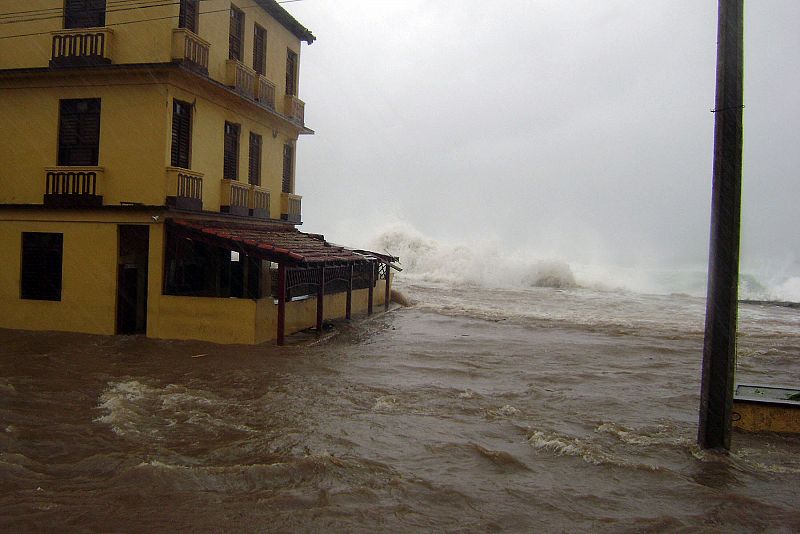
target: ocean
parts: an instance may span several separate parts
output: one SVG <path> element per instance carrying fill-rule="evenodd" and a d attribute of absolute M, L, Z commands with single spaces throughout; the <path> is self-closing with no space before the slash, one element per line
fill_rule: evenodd
<path fill-rule="evenodd" d="M 705 298 L 677 286 L 660 292 L 623 286 L 647 278 L 624 275 L 598 285 L 598 271 L 553 261 L 486 266 L 457 250 L 440 266 L 441 248 L 408 249 L 395 286 L 411 304 L 349 323 L 336 322 L 319 337 L 311 333 L 293 336 L 289 346 L 223 346 L 197 342 L 0 330 L 0 531 L 216 532 L 798 532 L 800 526 L 800 436 L 734 432 L 730 454 L 701 451 L 696 444 Z M 741 304 L 736 379 L 749 384 L 800 385 L 800 309 L 771 303 Z M 791 277 L 780 283 L 792 291 Z"/>

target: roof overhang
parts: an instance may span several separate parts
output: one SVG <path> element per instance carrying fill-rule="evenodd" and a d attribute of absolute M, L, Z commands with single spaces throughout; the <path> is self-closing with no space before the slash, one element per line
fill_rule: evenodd
<path fill-rule="evenodd" d="M 300 23 L 290 14 L 275 0 L 256 0 L 256 3 L 299 39 L 311 45 L 316 39 L 312 32 L 306 28 Z"/>

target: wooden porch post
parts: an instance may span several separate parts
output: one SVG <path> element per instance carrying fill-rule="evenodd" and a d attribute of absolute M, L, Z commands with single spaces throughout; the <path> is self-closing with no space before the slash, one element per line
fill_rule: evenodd
<path fill-rule="evenodd" d="M 277 343 L 280 347 L 284 344 L 285 330 L 285 315 L 286 293 L 286 268 L 284 263 L 278 263 L 278 307 L 277 330 Z"/>
<path fill-rule="evenodd" d="M 387 261 L 385 264 L 385 301 L 384 306 L 386 311 L 388 311 L 390 302 L 390 265 Z"/>
<path fill-rule="evenodd" d="M 368 295 L 368 315 L 371 315 L 373 312 L 373 296 L 375 280 L 374 279 L 374 271 L 375 263 L 370 261 L 370 268 L 369 270 L 370 274 L 369 278 Z"/>
<path fill-rule="evenodd" d="M 317 312 L 316 323 L 317 335 L 321 334 L 322 328 L 324 309 L 325 272 L 325 266 L 324 263 L 320 269 L 317 292 Z"/>
<path fill-rule="evenodd" d="M 351 319 L 352 295 L 353 277 L 354 269 L 353 264 L 350 264 L 349 272 L 349 276 L 347 289 L 346 300 L 346 319 L 349 320 Z"/>

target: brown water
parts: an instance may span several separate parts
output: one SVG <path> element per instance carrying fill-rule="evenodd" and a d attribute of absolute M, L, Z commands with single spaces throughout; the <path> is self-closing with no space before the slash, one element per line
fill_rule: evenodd
<path fill-rule="evenodd" d="M 702 300 L 685 297 L 653 297 L 550 290 L 481 293 L 473 288 L 405 287 L 420 304 L 350 325 L 337 325 L 326 338 L 301 337 L 289 348 L 221 346 L 199 343 L 0 330 L 0 529 L 7 531 L 225 531 L 229 532 L 408 531 L 625 531 L 792 532 L 800 530 L 800 437 L 735 433 L 730 456 L 700 452 L 695 445 L 702 335 Z M 762 306 L 743 307 L 738 377 L 745 382 L 800 384 L 800 311 Z"/>

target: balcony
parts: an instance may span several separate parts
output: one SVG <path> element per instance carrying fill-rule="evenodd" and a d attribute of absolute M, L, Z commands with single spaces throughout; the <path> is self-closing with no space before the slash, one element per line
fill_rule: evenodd
<path fill-rule="evenodd" d="M 51 32 L 52 40 L 50 66 L 81 66 L 111 64 L 111 48 L 113 32 L 110 28 L 102 27 L 92 28 L 70 29 Z"/>
<path fill-rule="evenodd" d="M 258 93 L 257 98 L 259 103 L 264 107 L 275 110 L 275 85 L 263 76 L 259 75 L 258 78 Z"/>
<path fill-rule="evenodd" d="M 225 84 L 233 88 L 236 92 L 249 99 L 256 100 L 256 80 L 258 76 L 254 70 L 246 66 L 238 60 L 230 59 L 226 63 L 226 79 Z"/>
<path fill-rule="evenodd" d="M 285 95 L 285 114 L 291 121 L 304 126 L 304 111 L 305 103 L 294 95 Z"/>
<path fill-rule="evenodd" d="M 281 219 L 296 224 L 301 222 L 301 196 L 287 193 L 281 193 Z"/>
<path fill-rule="evenodd" d="M 203 174 L 189 170 L 175 167 L 166 167 L 167 189 L 166 205 L 185 210 L 202 211 L 203 193 Z"/>
<path fill-rule="evenodd" d="M 205 75 L 208 75 L 208 67 L 210 47 L 210 43 L 202 39 L 191 31 L 183 28 L 173 29 L 172 40 L 172 57 L 173 61 L 177 62 L 193 70 Z"/>
<path fill-rule="evenodd" d="M 270 191 L 259 186 L 251 185 L 250 198 L 250 215 L 257 218 L 268 219 L 270 218 Z"/>
<path fill-rule="evenodd" d="M 222 179 L 221 184 L 220 211 L 226 213 L 242 216 L 248 216 L 250 213 L 250 185 L 233 180 Z"/>
<path fill-rule="evenodd" d="M 44 169 L 46 174 L 45 193 L 42 201 L 46 207 L 99 207 L 103 205 L 103 197 L 101 193 L 101 187 L 104 181 L 104 169 L 100 167 L 49 167 Z"/>

